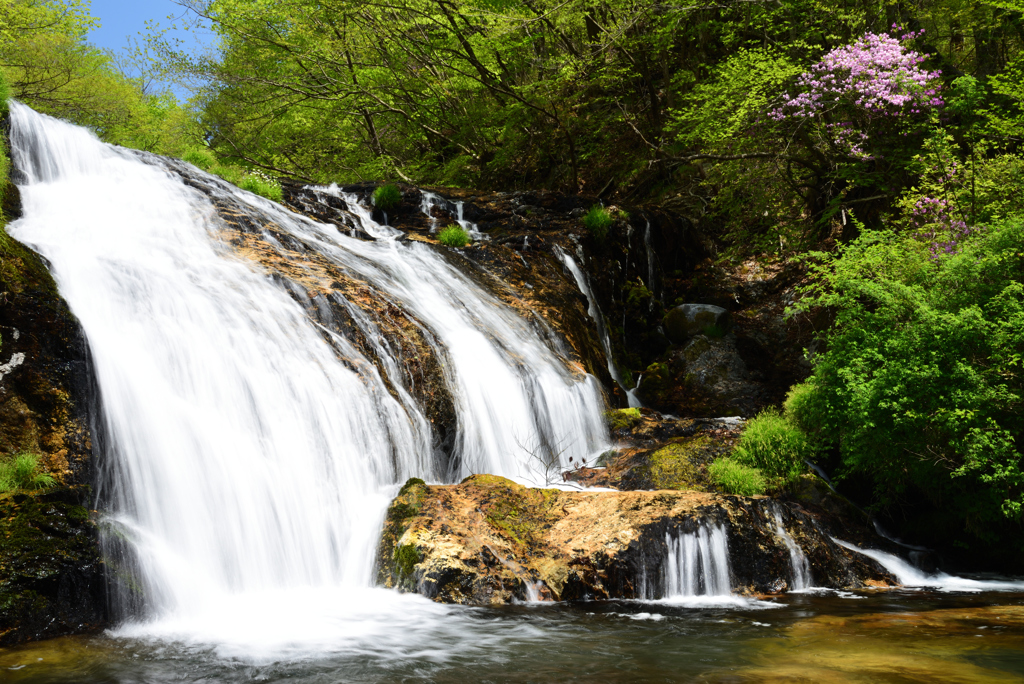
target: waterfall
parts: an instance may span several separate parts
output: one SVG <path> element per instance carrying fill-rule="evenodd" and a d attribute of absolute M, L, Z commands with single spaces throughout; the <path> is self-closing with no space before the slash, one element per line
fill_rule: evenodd
<path fill-rule="evenodd" d="M 731 588 L 727 536 L 724 526 L 701 524 L 696 532 L 679 534 L 666 533 L 667 556 L 663 574 L 663 596 L 669 599 L 702 596 L 729 596 Z"/>
<path fill-rule="evenodd" d="M 628 390 L 618 369 L 614 363 L 610 338 L 605 320 L 586 276 L 576 263 L 572 256 L 556 248 L 556 253 L 573 276 L 580 290 L 588 299 L 588 314 L 595 323 L 602 348 L 605 353 L 608 372 L 611 377 L 627 396 L 628 404 L 630 408 L 642 407 L 642 403 L 636 395 L 636 388 Z"/>
<path fill-rule="evenodd" d="M 696 532 L 679 535 L 666 534 L 668 552 L 664 576 L 664 593 L 666 597 L 689 597 L 701 595 L 716 596 L 730 594 L 730 583 L 727 538 L 724 527 L 720 525 L 709 526 L 702 524 Z"/>
<path fill-rule="evenodd" d="M 776 532 L 785 545 L 790 556 L 792 575 L 790 590 L 805 590 L 813 584 L 810 565 L 803 551 L 787 531 L 785 527 L 781 513 L 776 505 L 772 505 L 772 512 Z"/>
<path fill-rule="evenodd" d="M 877 562 L 903 585 L 910 587 L 932 588 L 940 591 L 959 592 L 1004 591 L 1020 592 L 1024 590 L 1024 581 L 963 578 L 942 572 L 926 573 L 897 556 L 877 549 L 864 549 L 847 542 L 835 538 L 831 540 L 844 548 L 871 558 Z"/>
<path fill-rule="evenodd" d="M 378 610 L 380 623 L 411 621 L 407 601 L 377 596 L 360 601 L 372 582 L 373 552 L 387 503 L 397 484 L 414 475 L 437 483 L 480 471 L 529 480 L 530 449 L 559 447 L 562 462 L 586 460 L 607 444 L 600 387 L 550 350 L 534 327 L 424 244 L 398 241 L 350 197 L 347 204 L 374 240 L 360 241 L 225 183 L 184 163 L 104 145 L 86 130 L 46 117 L 12 101 L 12 156 L 23 201 L 23 218 L 7 227 L 11 235 L 45 255 L 61 293 L 79 320 L 89 343 L 102 402 L 104 452 L 97 457 L 104 474 L 98 491 L 109 539 L 132 550 L 136 575 L 128 584 L 144 588 L 145 606 L 135 618 L 142 633 L 247 645 L 255 638 L 269 654 L 273 638 L 282 649 L 303 642 L 372 638 L 373 631 L 350 622 Z M 436 375 L 438 387 L 423 384 Z"/>

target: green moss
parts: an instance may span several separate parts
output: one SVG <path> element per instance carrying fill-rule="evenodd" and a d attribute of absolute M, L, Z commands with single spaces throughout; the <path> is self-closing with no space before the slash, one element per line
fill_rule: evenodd
<path fill-rule="evenodd" d="M 395 567 L 401 580 L 408 580 L 412 578 L 415 566 L 422 560 L 419 552 L 416 546 L 412 544 L 397 546 L 393 556 Z"/>
<path fill-rule="evenodd" d="M 627 409 L 619 409 L 606 412 L 605 417 L 611 430 L 614 431 L 629 429 L 640 423 L 642 419 L 641 413 L 638 408 L 629 408 Z"/>
<path fill-rule="evenodd" d="M 700 478 L 699 457 L 702 452 L 711 445 L 711 439 L 704 435 L 699 435 L 684 441 L 674 442 L 654 452 L 649 458 L 650 478 L 656 489 L 701 489 L 699 482 Z"/>
<path fill-rule="evenodd" d="M 409 478 L 401 488 L 398 493 L 397 497 L 402 497 L 408 493 L 412 489 L 417 486 L 425 486 L 425 481 L 419 478 Z"/>

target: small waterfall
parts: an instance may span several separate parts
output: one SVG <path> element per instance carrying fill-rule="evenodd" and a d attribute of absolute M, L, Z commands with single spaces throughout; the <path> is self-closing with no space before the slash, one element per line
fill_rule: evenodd
<path fill-rule="evenodd" d="M 644 242 L 647 260 L 647 286 L 653 293 L 655 290 L 655 273 L 654 252 L 651 241 L 651 227 L 650 220 L 646 218 L 646 223 L 644 233 Z"/>
<path fill-rule="evenodd" d="M 625 387 L 623 379 L 613 360 L 613 356 L 611 342 L 604 317 L 598 305 L 597 300 L 590 287 L 588 279 L 570 255 L 556 247 L 556 254 L 573 276 L 581 292 L 588 298 L 588 315 L 594 320 L 606 359 L 607 367 L 609 374 L 627 396 L 629 408 L 640 408 L 642 404 L 636 394 L 636 387 L 630 390 Z"/>
<path fill-rule="evenodd" d="M 666 533 L 667 557 L 663 572 L 662 595 L 666 598 L 706 596 L 728 596 L 731 592 L 729 559 L 726 528 L 722 525 L 701 524 L 697 532 L 680 534 Z"/>
<path fill-rule="evenodd" d="M 851 543 L 832 538 L 835 543 L 842 547 L 873 559 L 894 576 L 903 586 L 929 588 L 951 592 L 1007 591 L 1017 592 L 1024 591 L 1024 581 L 1014 580 L 983 580 L 960 577 L 941 572 L 931 574 L 922 571 L 898 556 L 876 549 L 863 549 Z"/>
<path fill-rule="evenodd" d="M 316 223 L 180 162 L 105 145 L 88 132 L 11 102 L 12 156 L 23 201 L 23 217 L 7 229 L 46 257 L 61 293 L 79 320 L 89 343 L 103 404 L 100 502 L 112 546 L 132 549 L 130 585 L 145 590 L 136 633 L 235 645 L 241 650 L 302 652 L 306 642 L 328 650 L 360 640 L 368 610 L 402 623 L 411 603 L 371 589 L 374 550 L 386 507 L 398 484 L 411 476 L 450 482 L 481 471 L 523 480 L 530 477 L 528 446 L 560 445 L 561 462 L 587 460 L 608 444 L 600 386 L 555 353 L 535 327 L 466 276 L 429 245 L 397 241 L 395 229 L 377 224 L 355 198 L 326 187 L 319 190 L 341 197 L 372 241 L 355 240 L 332 225 Z"/>
<path fill-rule="evenodd" d="M 801 548 L 786 530 L 781 513 L 777 505 L 772 505 L 772 511 L 776 533 L 783 541 L 790 555 L 792 571 L 792 577 L 790 585 L 790 590 L 802 590 L 812 586 L 813 582 L 810 565 L 806 556 Z"/>
<path fill-rule="evenodd" d="M 433 210 L 435 206 L 442 206 L 447 212 L 451 202 L 433 192 L 423 190 L 420 207 L 420 211 L 429 218 L 432 233 L 436 233 L 441 226 L 438 225 L 438 219 L 433 216 Z M 479 230 L 477 224 L 464 219 L 464 202 L 460 200 L 454 203 L 457 218 L 456 222 L 474 241 L 489 240 L 489 236 Z"/>

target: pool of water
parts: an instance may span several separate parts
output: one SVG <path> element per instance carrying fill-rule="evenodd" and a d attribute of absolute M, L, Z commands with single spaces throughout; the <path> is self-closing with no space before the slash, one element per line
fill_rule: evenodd
<path fill-rule="evenodd" d="M 97 636 L 64 638 L 0 650 L 0 681 L 24 683 L 249 682 L 292 682 L 300 684 L 339 682 L 551 682 L 574 681 L 631 682 L 1024 682 L 1024 593 L 954 593 L 917 590 L 791 594 L 767 601 L 711 606 L 634 601 L 523 605 L 492 609 L 439 606 L 420 598 L 376 590 L 383 607 L 378 615 L 368 603 L 361 618 L 349 614 L 346 630 L 314 623 L 291 644 L 274 638 L 261 653 L 259 633 L 241 635 L 235 643 L 186 631 L 123 628 Z"/>

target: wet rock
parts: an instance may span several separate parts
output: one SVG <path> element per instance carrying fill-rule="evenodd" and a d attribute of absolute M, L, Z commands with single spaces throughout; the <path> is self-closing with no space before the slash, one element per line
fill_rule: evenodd
<path fill-rule="evenodd" d="M 89 496 L 86 488 L 69 488 L 45 494 L 14 493 L 0 496 L 0 647 L 25 641 L 92 631 L 104 627 L 107 619 L 105 585 L 95 526 L 81 502 Z"/>
<path fill-rule="evenodd" d="M 691 339 L 686 345 L 671 352 L 666 360 L 652 364 L 646 369 L 638 389 L 638 396 L 644 403 L 662 411 L 694 417 L 710 417 L 728 415 L 752 416 L 765 402 L 765 390 L 762 384 L 752 380 L 738 347 L 738 338 L 732 334 L 717 338 L 702 334 Z"/>
<path fill-rule="evenodd" d="M 730 552 L 730 582 L 734 591 L 750 594 L 769 593 L 787 588 L 791 573 L 789 552 L 773 521 L 778 511 L 787 530 L 807 552 L 816 586 L 857 587 L 870 583 L 892 583 L 893 579 L 871 560 L 838 547 L 814 519 L 799 509 L 787 508 L 768 499 L 735 497 L 696 491 L 609 492 L 530 489 L 500 477 L 477 474 L 457 485 L 433 486 L 410 480 L 390 506 L 378 552 L 378 580 L 381 585 L 421 594 L 439 602 L 484 605 L 507 603 L 530 596 L 558 600 L 634 598 L 651 593 L 643 578 L 660 577 L 666 572 L 667 540 L 710 524 L 725 526 Z"/>
<path fill-rule="evenodd" d="M 56 479 L 57 487 L 45 494 L 16 492 L 0 493 L 0 645 L 91 630 L 101 627 L 106 619 L 106 601 L 96 533 L 84 506 L 93 474 L 92 412 L 96 395 L 87 347 L 80 325 L 59 294 L 43 258 L 5 233 L 2 218 L 16 219 L 21 209 L 17 189 L 9 184 L 3 191 L 3 216 L 0 220 L 0 458 L 26 452 L 37 455 L 42 469 Z"/>
<path fill-rule="evenodd" d="M 712 328 L 717 329 L 720 335 L 729 331 L 733 325 L 729 312 L 722 307 L 705 304 L 696 304 L 690 303 L 680 305 L 672 309 L 665 315 L 663 327 L 668 338 L 673 342 L 679 344 Z"/>

